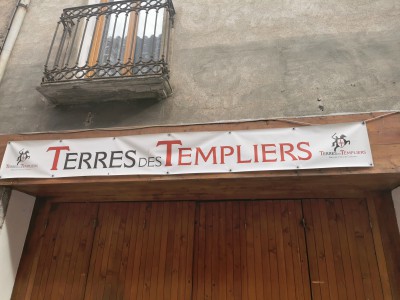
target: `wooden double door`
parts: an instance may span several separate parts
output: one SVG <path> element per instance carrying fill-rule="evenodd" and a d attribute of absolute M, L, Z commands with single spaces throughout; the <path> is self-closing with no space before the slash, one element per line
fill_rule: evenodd
<path fill-rule="evenodd" d="M 382 244 L 371 225 L 371 218 L 375 217 L 368 202 L 362 199 L 352 199 L 314 200 L 206 202 L 54 203 L 41 204 L 33 220 L 19 269 L 12 299 L 202 299 L 393 299 Z"/>

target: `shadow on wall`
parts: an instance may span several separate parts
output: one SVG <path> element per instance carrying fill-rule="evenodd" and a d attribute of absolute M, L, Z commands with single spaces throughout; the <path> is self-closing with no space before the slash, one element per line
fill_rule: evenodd
<path fill-rule="evenodd" d="M 51 129 L 51 131 L 70 129 L 85 129 L 111 127 L 118 127 L 129 126 L 133 124 L 143 124 L 148 125 L 153 124 L 156 119 L 163 118 L 163 109 L 161 108 L 165 100 L 146 99 L 127 102 L 122 101 L 116 102 L 106 102 L 91 104 L 56 106 L 50 106 L 46 109 L 52 110 L 46 116 L 42 125 L 43 130 Z"/>
<path fill-rule="evenodd" d="M 0 229 L 2 228 L 5 218 L 7 210 L 8 204 L 9 204 L 9 200 L 11 193 L 11 189 L 7 187 L 5 188 L 0 188 Z"/>
<path fill-rule="evenodd" d="M 1 260 L 0 277 L 1 286 L 0 293 L 0 299 L 10 299 L 14 284 L 26 237 L 29 226 L 32 213 L 35 202 L 35 198 L 26 194 L 14 190 L 11 195 L 5 220 L 3 226 L 0 230 L 0 262 Z"/>
<path fill-rule="evenodd" d="M 394 204 L 395 212 L 397 220 L 399 231 L 400 233 L 400 186 L 398 187 L 392 191 L 392 196 Z"/>

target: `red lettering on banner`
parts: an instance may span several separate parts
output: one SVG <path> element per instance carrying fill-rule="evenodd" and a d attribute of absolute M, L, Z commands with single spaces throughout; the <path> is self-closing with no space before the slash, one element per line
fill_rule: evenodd
<path fill-rule="evenodd" d="M 211 147 L 211 148 L 207 154 L 206 156 L 203 151 L 202 151 L 200 147 L 196 147 L 195 165 L 198 165 L 199 157 L 200 156 L 203 158 L 204 162 L 208 162 L 206 161 L 210 158 L 211 154 L 213 158 L 213 164 L 217 164 L 216 149 L 216 147 Z"/>
<path fill-rule="evenodd" d="M 293 144 L 289 143 L 280 143 L 280 149 L 281 161 L 285 161 L 285 154 L 289 155 L 292 159 L 293 160 L 297 160 L 297 158 L 291 153 L 294 149 L 294 148 Z M 285 150 L 285 147 L 288 146 L 288 149 Z"/>
<path fill-rule="evenodd" d="M 277 160 L 277 158 L 276 158 L 267 159 L 267 154 L 275 154 L 276 156 L 276 145 L 274 144 L 262 144 L 262 152 L 263 162 L 276 162 Z M 272 147 L 274 149 L 268 150 L 267 150 L 268 147 Z"/>
<path fill-rule="evenodd" d="M 182 162 L 182 158 L 185 157 L 190 157 L 191 159 L 191 150 L 193 149 L 189 148 L 179 148 L 178 151 L 178 165 L 191 165 L 191 162 Z M 190 153 L 186 154 L 182 153 L 185 151 L 190 151 Z"/>
<path fill-rule="evenodd" d="M 310 160 L 312 156 L 312 155 L 311 151 L 310 151 L 306 149 L 301 147 L 301 145 L 306 145 L 310 147 L 310 143 L 308 142 L 301 142 L 297 144 L 297 149 L 308 154 L 306 155 L 308 156 L 304 157 L 298 156 L 299 160 Z"/>
<path fill-rule="evenodd" d="M 220 147 L 221 153 L 221 164 L 225 164 L 225 157 L 233 155 L 234 152 L 234 148 L 230 146 L 222 146 Z M 229 150 L 230 151 L 226 153 L 225 150 Z"/>
<path fill-rule="evenodd" d="M 156 146 L 164 145 L 168 146 L 167 147 L 166 161 L 165 166 L 172 166 L 172 162 L 171 164 L 172 158 L 172 145 L 182 145 L 182 141 L 180 140 L 173 140 L 169 141 L 159 141 Z"/>
<path fill-rule="evenodd" d="M 258 163 L 259 162 L 258 153 L 258 145 L 253 145 L 254 151 L 254 162 Z"/>
<path fill-rule="evenodd" d="M 251 163 L 252 160 L 250 159 L 246 160 L 242 160 L 241 155 L 241 145 L 237 145 L 236 148 L 237 146 L 237 162 L 240 163 Z"/>
<path fill-rule="evenodd" d="M 60 153 L 62 150 L 68 151 L 70 150 L 69 146 L 59 146 L 57 147 L 49 147 L 46 152 L 53 151 L 55 151 L 54 159 L 53 160 L 53 164 L 51 170 L 57 170 L 58 163 L 59 159 Z"/>

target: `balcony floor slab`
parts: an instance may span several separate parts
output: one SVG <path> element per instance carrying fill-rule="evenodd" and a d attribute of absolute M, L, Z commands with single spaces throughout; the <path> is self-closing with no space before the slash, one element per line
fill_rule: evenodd
<path fill-rule="evenodd" d="M 111 101 L 128 101 L 142 99 L 157 99 L 161 100 L 166 98 L 173 92 L 168 80 L 163 76 L 147 76 L 145 77 L 139 77 L 113 78 L 86 80 L 74 80 L 63 82 L 42 83 L 37 89 L 44 97 L 52 103 L 58 105 L 80 104 Z"/>

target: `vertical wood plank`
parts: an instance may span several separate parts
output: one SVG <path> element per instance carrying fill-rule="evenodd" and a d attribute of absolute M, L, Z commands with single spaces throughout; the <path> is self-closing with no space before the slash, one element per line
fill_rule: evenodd
<path fill-rule="evenodd" d="M 111 233 L 111 242 L 110 251 L 107 263 L 106 272 L 105 288 L 103 296 L 104 299 L 115 299 L 117 295 L 118 287 L 118 278 L 122 253 L 122 245 L 127 221 L 128 203 L 120 203 L 116 206 L 114 211 L 115 215 L 113 227 Z"/>
<path fill-rule="evenodd" d="M 128 256 L 127 261 L 126 273 L 123 288 L 121 285 L 121 290 L 119 293 L 123 295 L 123 299 L 129 299 L 133 285 L 137 286 L 137 284 L 133 281 L 134 273 L 135 259 L 135 255 L 138 243 L 139 225 L 142 220 L 142 216 L 144 216 L 144 207 L 142 203 L 135 203 L 130 205 L 133 210 L 133 216 L 130 235 L 128 235 L 129 243 L 128 249 L 126 255 Z"/>
<path fill-rule="evenodd" d="M 267 201 L 266 204 L 267 213 L 268 241 L 268 247 L 270 267 L 271 292 L 272 296 L 271 299 L 281 299 L 280 291 L 279 278 L 279 272 L 278 270 L 281 266 L 278 265 L 278 255 L 277 257 L 278 248 L 276 240 L 275 220 L 274 207 L 274 201 Z"/>
<path fill-rule="evenodd" d="M 284 254 L 283 235 L 282 228 L 282 224 L 281 201 L 274 201 L 274 208 L 275 230 L 276 234 L 277 256 L 278 269 L 279 283 L 280 299 L 288 299 L 287 283 L 286 274 L 286 264 Z"/>
<path fill-rule="evenodd" d="M 374 297 L 372 284 L 372 280 L 369 265 L 368 259 L 367 255 L 368 247 L 365 242 L 365 237 L 367 233 L 364 230 L 362 226 L 363 220 L 362 216 L 359 211 L 362 207 L 360 206 L 359 199 L 350 200 L 348 203 L 352 212 L 351 217 L 353 224 L 356 247 L 358 251 L 358 255 L 360 262 L 362 280 L 364 289 L 364 293 L 366 297 L 371 299 Z"/>
<path fill-rule="evenodd" d="M 350 248 L 347 236 L 347 232 L 344 214 L 342 200 L 336 199 L 338 200 L 332 200 L 332 208 L 331 213 L 334 212 L 334 216 L 332 216 L 335 220 L 338 232 L 338 237 L 340 242 L 340 246 L 341 256 L 343 262 L 344 280 L 346 287 L 346 291 L 348 299 L 357 299 L 356 292 L 356 285 L 353 272 L 353 266 L 350 253 Z"/>
<path fill-rule="evenodd" d="M 204 205 L 196 204 L 196 220 L 195 243 L 194 261 L 193 288 L 193 299 L 196 300 L 205 299 L 205 262 L 206 250 L 205 252 L 207 242 L 206 237 L 206 210 Z"/>
<path fill-rule="evenodd" d="M 157 286 L 156 291 L 157 291 L 155 299 L 160 299 L 164 296 L 165 280 L 167 259 L 167 255 L 168 247 L 167 249 L 168 239 L 169 227 L 169 223 L 172 218 L 170 214 L 172 209 L 170 204 L 166 203 L 163 203 L 164 212 L 163 216 L 162 225 L 162 230 L 160 250 L 160 263 L 157 276 Z"/>
<path fill-rule="evenodd" d="M 329 226 L 324 229 L 329 233 L 330 237 L 331 243 L 330 243 L 332 251 L 334 268 L 335 268 L 337 290 L 339 299 L 355 299 L 355 295 L 352 289 L 352 277 L 348 277 L 350 290 L 347 289 L 346 284 L 346 278 L 345 269 L 342 250 L 341 241 L 338 229 L 338 222 L 340 222 L 340 216 L 336 210 L 334 204 L 335 200 L 329 199 L 325 201 L 324 205 L 325 210 L 323 212 L 324 215 L 323 218 L 325 226 Z"/>
<path fill-rule="evenodd" d="M 354 285 L 356 294 L 356 299 L 365 299 L 366 297 L 363 284 L 361 264 L 360 258 L 358 254 L 356 239 L 356 233 L 354 228 L 352 212 L 351 203 L 354 199 L 343 199 L 342 203 L 344 216 L 346 227 L 346 234 L 349 246 L 349 249 L 353 274 Z"/>
<path fill-rule="evenodd" d="M 283 251 L 285 262 L 285 269 L 286 285 L 287 295 L 288 299 L 296 299 L 296 287 L 294 278 L 296 274 L 294 271 L 293 253 L 294 251 L 293 247 L 293 243 L 290 231 L 289 219 L 293 217 L 292 212 L 289 207 L 289 201 L 281 201 L 280 205 L 281 207 L 280 213 L 282 229 L 282 239 Z"/>
<path fill-rule="evenodd" d="M 151 240 L 150 231 L 154 214 L 153 207 L 153 203 L 146 203 L 145 218 L 142 229 L 142 250 L 138 260 L 139 267 L 138 274 L 137 289 L 137 293 L 136 298 L 142 298 L 143 296 L 144 284 L 146 268 L 147 256 L 149 249 L 149 240 Z"/>
<path fill-rule="evenodd" d="M 35 286 L 33 290 L 33 298 L 44 299 L 46 290 L 47 283 L 49 276 L 54 257 L 53 255 L 59 241 L 60 241 L 61 235 L 59 231 L 60 227 L 66 222 L 67 217 L 70 212 L 70 206 L 68 205 L 65 206 L 61 204 L 53 204 L 49 218 L 48 225 L 50 230 L 48 231 L 49 235 L 47 236 L 48 242 L 44 249 L 45 251 L 41 253 L 41 259 L 39 262 L 39 266 L 41 266 L 41 270 L 38 273 L 42 275 L 38 277 Z"/>
<path fill-rule="evenodd" d="M 144 275 L 142 276 L 142 280 L 139 280 L 139 283 L 142 287 L 142 293 L 139 293 L 139 297 L 142 299 L 150 299 L 151 279 L 153 268 L 155 269 L 159 267 L 156 264 L 155 253 L 155 249 L 156 225 L 157 221 L 160 217 L 160 205 L 157 203 L 153 203 L 149 209 L 149 214 L 150 214 L 147 227 L 147 248 L 143 255 L 142 260 L 143 272 L 140 273 Z"/>
<path fill-rule="evenodd" d="M 180 245 L 178 261 L 179 260 L 178 276 L 177 295 L 177 299 L 185 299 L 186 275 L 185 277 L 187 257 L 188 239 L 188 233 L 187 235 L 189 224 L 189 208 L 188 203 L 182 203 L 182 208 L 181 219 L 182 221 L 180 235 Z"/>
<path fill-rule="evenodd" d="M 187 240 L 186 258 L 185 267 L 186 265 L 185 272 L 185 284 L 184 299 L 190 299 L 192 295 L 193 279 L 193 260 L 194 242 L 195 222 L 196 204 L 193 202 L 189 202 L 186 204 L 188 207 L 187 234 L 186 240 Z"/>
<path fill-rule="evenodd" d="M 400 255 L 399 257 L 400 249 L 400 237 L 395 214 L 393 201 L 390 192 L 374 195 L 374 201 L 378 218 L 383 247 L 386 259 L 388 272 L 390 280 L 393 299 L 400 299 Z"/>
<path fill-rule="evenodd" d="M 109 294 L 110 285 L 107 281 L 107 277 L 109 270 L 108 268 L 110 257 L 114 253 L 116 229 L 119 225 L 120 216 L 117 211 L 117 207 L 111 204 L 107 204 L 107 209 L 109 210 L 110 218 L 107 227 L 105 242 L 103 250 L 104 250 L 101 262 L 100 269 L 100 276 L 98 279 L 99 282 L 96 293 L 96 298 L 102 298 L 104 294 L 107 295 Z"/>
<path fill-rule="evenodd" d="M 242 299 L 242 276 L 243 278 L 242 271 L 242 266 L 241 257 L 242 259 L 241 250 L 240 235 L 241 229 L 240 231 L 241 226 L 240 213 L 240 206 L 239 202 L 233 202 L 232 207 L 232 211 L 233 233 L 233 267 L 234 275 L 233 273 L 234 289 L 233 293 L 234 295 L 234 299 L 237 300 Z"/>
<path fill-rule="evenodd" d="M 234 258 L 234 247 L 237 247 L 233 242 L 233 234 L 234 230 L 233 225 L 233 202 L 226 202 L 226 225 L 224 234 L 226 237 L 226 294 L 226 299 L 234 299 L 234 275 L 235 271 Z"/>
<path fill-rule="evenodd" d="M 295 279 L 296 289 L 296 299 L 311 299 L 310 282 L 310 278 L 308 264 L 307 249 L 306 244 L 305 231 L 302 222 L 303 216 L 301 202 L 299 201 L 290 201 L 289 208 L 293 212 L 292 216 L 289 221 L 290 223 L 290 229 L 292 240 L 292 244 L 293 258 Z"/>
<path fill-rule="evenodd" d="M 211 278 L 211 299 L 218 299 L 218 289 L 220 288 L 219 281 L 219 269 L 218 246 L 218 242 L 219 220 L 219 214 L 218 203 L 215 202 L 211 204 L 212 210 L 212 227 L 211 236 L 212 240 L 211 259 L 211 274 L 209 274 Z"/>
<path fill-rule="evenodd" d="M 71 258 L 74 258 L 72 254 L 76 232 L 70 227 L 74 226 L 74 220 L 77 220 L 76 214 L 79 214 L 79 209 L 76 209 L 77 206 L 67 205 L 71 207 L 68 208 L 69 214 L 66 219 L 64 224 L 60 225 L 58 236 L 58 243 L 56 243 L 53 255 L 53 259 L 50 270 L 49 277 L 44 294 L 45 295 L 50 295 L 50 298 L 58 298 L 64 294 L 65 281 L 68 281 L 68 273 L 74 268 L 69 268 Z M 82 212 L 82 220 L 86 221 Z M 65 274 L 67 274 L 65 279 Z"/>
<path fill-rule="evenodd" d="M 140 203 L 139 209 L 140 209 L 138 222 L 137 227 L 136 244 L 131 255 L 133 256 L 132 274 L 132 278 L 130 284 L 131 286 L 128 295 L 127 299 L 136 299 L 138 296 L 139 288 L 140 266 L 141 261 L 142 257 L 144 231 L 146 224 L 146 215 L 148 211 L 145 203 Z"/>
<path fill-rule="evenodd" d="M 90 263 L 88 278 L 86 286 L 85 294 L 85 298 L 92 299 L 94 298 L 98 282 L 95 278 L 98 277 L 95 275 L 100 273 L 100 268 L 103 252 L 103 248 L 105 243 L 108 221 L 109 214 L 106 214 L 106 209 L 105 211 L 103 204 L 99 209 L 97 221 L 97 226 L 95 235 Z"/>
<path fill-rule="evenodd" d="M 164 262 L 159 259 L 162 255 L 162 250 L 161 246 L 162 242 L 162 231 L 163 227 L 162 226 L 164 218 L 164 209 L 165 205 L 161 203 L 157 205 L 157 211 L 155 225 L 159 224 L 155 229 L 153 246 L 152 253 L 150 257 L 152 266 L 151 267 L 151 275 L 148 275 L 147 286 L 145 286 L 146 292 L 143 296 L 144 299 L 156 299 L 157 295 L 158 281 L 158 271 Z"/>
<path fill-rule="evenodd" d="M 369 212 L 370 220 L 372 227 L 372 234 L 374 243 L 378 266 L 380 277 L 380 281 L 382 286 L 383 292 L 383 299 L 393 299 L 387 267 L 387 263 L 382 243 L 382 237 L 380 231 L 381 231 L 379 223 L 376 209 L 374 199 L 377 195 L 372 195 L 367 198 L 368 212 Z"/>
<path fill-rule="evenodd" d="M 123 299 L 124 295 L 125 286 L 125 282 L 130 280 L 128 275 L 132 273 L 128 271 L 129 258 L 131 257 L 130 252 L 131 245 L 134 245 L 136 240 L 136 233 L 135 228 L 137 228 L 136 224 L 138 216 L 138 209 L 136 209 L 136 205 L 129 205 L 127 208 L 127 218 L 125 231 L 123 239 L 123 247 L 122 249 L 120 265 L 118 277 L 118 282 L 117 295 L 116 299 Z"/>
<path fill-rule="evenodd" d="M 205 205 L 206 224 L 205 237 L 205 241 L 206 246 L 205 251 L 205 264 L 204 271 L 205 275 L 204 284 L 204 299 L 212 299 L 212 260 L 213 238 L 213 221 L 212 217 L 213 207 L 210 205 Z"/>
<path fill-rule="evenodd" d="M 84 297 L 86 283 L 88 276 L 90 257 L 93 244 L 95 229 L 94 222 L 97 218 L 98 210 L 98 205 L 86 203 L 79 206 L 80 213 L 75 221 L 73 226 L 79 225 L 76 234 L 76 238 L 74 242 L 72 256 L 69 260 L 69 270 L 63 275 L 67 274 L 67 281 L 64 287 L 64 291 L 60 290 L 58 296 L 53 298 L 78 299 Z"/>
<path fill-rule="evenodd" d="M 178 215 L 177 219 L 175 219 L 174 244 L 173 249 L 173 258 L 171 274 L 171 290 L 170 299 L 175 300 L 178 298 L 179 276 L 178 271 L 179 273 L 180 258 L 179 260 L 180 252 L 181 237 L 182 225 L 182 218 L 181 220 L 182 212 L 182 203 L 178 203 L 177 208 L 177 215 Z"/>
<path fill-rule="evenodd" d="M 85 293 L 85 289 L 88 276 L 91 251 L 92 251 L 94 236 L 96 228 L 95 227 L 98 211 L 98 204 L 84 203 L 80 210 L 84 212 L 84 216 L 80 221 L 78 218 L 77 223 L 81 223 L 84 225 L 77 234 L 77 238 L 74 244 L 73 257 L 78 257 L 75 263 L 75 259 L 70 259 L 70 269 L 74 268 L 74 270 L 68 273 L 68 279 L 72 277 L 72 280 L 67 282 L 65 289 L 65 292 L 62 297 L 56 297 L 66 299 L 70 298 L 75 299 L 83 299 Z"/>
<path fill-rule="evenodd" d="M 312 299 L 322 299 L 321 287 L 321 283 L 318 265 L 318 250 L 316 242 L 315 234 L 315 226 L 312 213 L 312 204 L 311 200 L 303 200 L 303 209 L 304 217 L 306 224 L 306 237 L 308 253 L 309 267 L 310 276 L 311 282 L 311 287 Z"/>
<path fill-rule="evenodd" d="M 383 294 L 378 265 L 376 253 L 374 244 L 372 236 L 372 224 L 369 216 L 366 199 L 362 199 L 355 202 L 357 211 L 360 221 L 359 223 L 360 231 L 363 232 L 363 241 L 367 260 L 366 264 L 369 268 L 370 280 L 372 286 L 372 290 L 374 299 L 383 299 L 384 295 Z"/>
<path fill-rule="evenodd" d="M 241 298 L 244 299 L 249 299 L 248 289 L 248 275 L 247 258 L 246 235 L 247 222 L 246 217 L 246 206 L 244 202 L 240 202 L 239 207 L 240 232 L 240 243 L 241 265 L 241 288 L 242 294 Z"/>
<path fill-rule="evenodd" d="M 248 289 L 248 299 L 257 299 L 256 292 L 256 283 L 255 264 L 254 229 L 254 224 L 252 216 L 253 211 L 252 208 L 253 202 L 246 202 L 245 209 L 246 207 L 245 217 L 246 215 L 246 229 L 245 227 L 246 235 L 246 243 L 247 265 Z"/>
<path fill-rule="evenodd" d="M 261 237 L 260 204 L 258 201 L 251 204 L 252 208 L 253 229 L 254 247 L 254 263 L 255 277 L 256 299 L 265 299 L 264 293 L 263 280 L 264 275 L 262 268 L 262 256 Z"/>
<path fill-rule="evenodd" d="M 329 299 L 330 295 L 329 283 L 327 263 L 327 252 L 325 248 L 324 241 L 324 234 L 322 226 L 322 219 L 320 214 L 319 205 L 318 205 L 321 200 L 317 199 L 312 200 L 312 206 L 311 208 L 314 226 L 315 234 L 315 238 L 317 250 L 318 265 L 319 273 L 319 282 L 312 282 L 312 284 L 319 284 L 321 288 L 321 293 L 322 299 Z"/>
<path fill-rule="evenodd" d="M 338 290 L 337 285 L 335 264 L 333 252 L 332 248 L 332 244 L 331 235 L 328 223 L 328 218 L 326 210 L 325 200 L 318 200 L 318 204 L 317 202 L 319 212 L 321 228 L 322 237 L 322 241 L 324 246 L 325 260 L 327 272 L 327 284 L 329 291 L 330 299 L 338 299 Z"/>
<path fill-rule="evenodd" d="M 227 299 L 227 259 L 226 254 L 227 256 L 226 249 L 226 225 L 225 227 L 226 219 L 226 202 L 219 202 L 216 206 L 218 213 L 218 231 L 214 233 L 218 236 L 218 253 L 217 257 L 218 261 L 218 285 L 219 283 L 218 291 L 218 295 L 217 299 L 221 299 L 222 300 Z"/>
<path fill-rule="evenodd" d="M 268 218 L 267 211 L 269 206 L 269 202 L 264 201 L 259 203 L 260 217 L 260 226 L 261 244 L 261 248 L 262 254 L 261 261 L 263 277 L 263 288 L 264 288 L 263 292 L 265 299 L 273 299 L 272 292 L 272 276 L 276 276 L 276 274 L 271 274 L 270 258 L 269 237 L 268 224 L 267 222 Z"/>
<path fill-rule="evenodd" d="M 171 299 L 172 274 L 173 264 L 175 238 L 175 234 L 176 218 L 180 216 L 177 213 L 177 204 L 173 203 L 170 207 L 170 216 L 168 224 L 168 234 L 167 241 L 166 258 L 164 278 L 164 284 L 163 299 Z"/>

